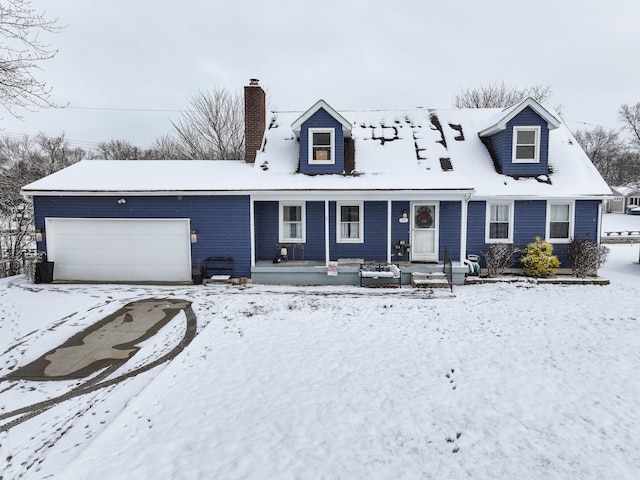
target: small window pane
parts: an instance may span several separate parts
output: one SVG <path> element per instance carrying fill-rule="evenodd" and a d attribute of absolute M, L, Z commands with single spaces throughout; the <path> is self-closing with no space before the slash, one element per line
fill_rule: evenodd
<path fill-rule="evenodd" d="M 325 161 L 327 160 L 331 160 L 331 150 L 330 148 L 322 147 L 314 147 L 313 152 L 313 159 L 316 160 L 321 160 Z"/>
<path fill-rule="evenodd" d="M 313 145 L 316 146 L 330 146 L 331 144 L 331 134 L 327 132 L 324 132 L 320 133 L 313 133 Z"/>
<path fill-rule="evenodd" d="M 299 223 L 293 223 L 287 225 L 289 229 L 287 238 L 292 239 L 297 239 L 302 237 L 302 225 Z"/>
<path fill-rule="evenodd" d="M 301 221 L 301 206 L 284 206 L 284 222 L 297 222 Z"/>
<path fill-rule="evenodd" d="M 550 238 L 569 238 L 569 222 L 555 222 L 550 224 Z"/>
<path fill-rule="evenodd" d="M 491 221 L 509 222 L 509 205 L 491 205 Z"/>
<path fill-rule="evenodd" d="M 348 239 L 355 239 L 359 238 L 359 223 L 341 223 L 341 238 Z"/>
<path fill-rule="evenodd" d="M 535 146 L 517 146 L 516 149 L 516 158 L 519 159 L 534 159 L 535 157 Z"/>
<path fill-rule="evenodd" d="M 517 133 L 517 143 L 520 145 L 530 145 L 535 144 L 536 131 L 531 130 L 518 130 Z"/>
<path fill-rule="evenodd" d="M 509 227 L 508 223 L 490 223 L 490 239 L 509 239 Z"/>
<path fill-rule="evenodd" d="M 341 222 L 359 222 L 359 206 L 341 206 Z"/>
<path fill-rule="evenodd" d="M 554 222 L 560 221 L 567 222 L 569 221 L 570 205 L 551 205 L 551 221 Z"/>

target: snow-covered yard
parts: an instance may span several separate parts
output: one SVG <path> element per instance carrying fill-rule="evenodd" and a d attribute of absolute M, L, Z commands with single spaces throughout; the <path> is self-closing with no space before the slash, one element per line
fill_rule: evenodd
<path fill-rule="evenodd" d="M 255 286 L 163 287 L 88 285 L 31 285 L 20 277 L 0 281 L 0 378 L 134 299 L 168 296 L 192 301 L 199 325 L 197 338 L 173 361 L 113 386 L 67 400 L 0 434 L 0 478 L 113 479 L 256 479 L 589 478 L 640 479 L 640 271 L 638 245 L 611 245 L 610 259 L 600 275 L 611 280 L 610 286 L 535 285 L 523 283 L 464 286 L 430 295 L 425 291 L 322 287 L 307 288 Z M 35 382 L 0 380 L 0 415 L 64 393 L 78 382 Z M 182 336 L 185 320 L 178 315 L 130 361 L 139 365 L 167 351 Z M 607 222 L 640 223 L 640 217 L 606 215 Z"/>

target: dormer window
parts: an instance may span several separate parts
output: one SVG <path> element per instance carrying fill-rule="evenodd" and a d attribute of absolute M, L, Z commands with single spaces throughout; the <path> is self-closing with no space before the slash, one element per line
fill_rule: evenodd
<path fill-rule="evenodd" d="M 309 128 L 309 164 L 331 164 L 335 163 L 335 133 L 334 129 L 325 129 Z"/>
<path fill-rule="evenodd" d="M 540 126 L 535 126 L 533 127 L 514 127 L 513 132 L 513 163 L 540 163 Z"/>

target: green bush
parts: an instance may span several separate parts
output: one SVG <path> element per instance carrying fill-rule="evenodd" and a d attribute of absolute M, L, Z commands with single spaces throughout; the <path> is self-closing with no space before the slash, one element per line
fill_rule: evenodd
<path fill-rule="evenodd" d="M 526 273 L 538 278 L 543 277 L 549 277 L 554 275 L 560 265 L 560 261 L 553 253 L 553 246 L 545 240 L 543 240 L 539 237 L 536 237 L 534 242 L 528 244 L 522 251 L 520 261 Z"/>

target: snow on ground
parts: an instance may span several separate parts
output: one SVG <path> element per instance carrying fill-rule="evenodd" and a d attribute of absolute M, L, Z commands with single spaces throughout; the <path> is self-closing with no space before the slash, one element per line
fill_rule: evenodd
<path fill-rule="evenodd" d="M 611 245 L 610 259 L 600 275 L 611 280 L 610 286 L 533 285 L 525 283 L 464 286 L 430 296 L 424 291 L 325 287 L 212 286 L 166 287 L 67 285 L 31 285 L 20 277 L 0 281 L 0 378 L 60 344 L 63 340 L 135 299 L 166 296 L 191 300 L 199 323 L 199 334 L 175 360 L 114 386 L 66 401 L 0 435 L 0 478 L 129 479 L 291 479 L 540 478 L 631 479 L 640 478 L 640 348 L 638 298 L 640 288 L 639 244 Z M 0 414 L 60 394 L 70 383 L 0 381 Z M 177 318 L 136 354 L 151 359 L 154 351 L 163 352 L 182 335 Z M 605 231 L 612 222 L 640 222 L 640 217 L 605 215 Z"/>

